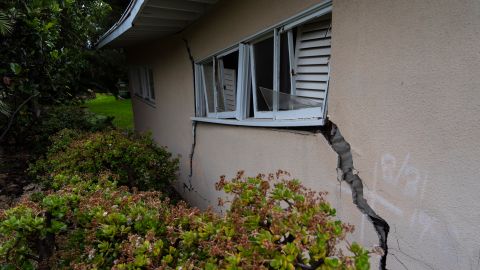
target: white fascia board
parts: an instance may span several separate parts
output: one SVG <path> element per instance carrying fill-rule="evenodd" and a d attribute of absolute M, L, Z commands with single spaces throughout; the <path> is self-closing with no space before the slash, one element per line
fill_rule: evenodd
<path fill-rule="evenodd" d="M 127 13 L 127 18 L 123 20 L 120 24 L 116 24 L 108 31 L 102 36 L 95 46 L 98 49 L 108 44 L 117 38 L 124 33 L 133 26 L 133 22 L 146 1 L 147 0 L 136 0 L 128 15 Z"/>

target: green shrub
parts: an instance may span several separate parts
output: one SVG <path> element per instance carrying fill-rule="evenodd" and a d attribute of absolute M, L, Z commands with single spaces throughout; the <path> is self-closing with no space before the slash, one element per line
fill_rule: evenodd
<path fill-rule="evenodd" d="M 75 184 L 65 186 L 60 190 L 39 196 L 34 200 L 25 200 L 17 206 L 0 214 L 0 265 L 5 269 L 23 268 L 88 269 L 369 269 L 369 252 L 355 243 L 348 245 L 344 240 L 345 236 L 353 230 L 352 226 L 344 224 L 334 218 L 335 210 L 325 201 L 323 193 L 315 193 L 305 188 L 296 180 L 265 179 L 261 176 L 250 178 L 238 177 L 232 181 L 220 180 L 216 187 L 230 195 L 230 207 L 225 216 L 218 215 L 209 210 L 203 212 L 184 203 L 173 205 L 166 200 L 161 200 L 158 192 L 131 192 L 126 188 L 118 187 L 111 181 L 112 175 L 107 173 L 95 180 L 66 181 Z M 340 242 L 349 250 L 340 251 Z"/>
<path fill-rule="evenodd" d="M 17 145 L 22 145 L 35 154 L 40 155 L 44 153 L 50 144 L 49 137 L 63 129 L 72 129 L 82 131 L 87 131 L 91 132 L 109 129 L 113 127 L 112 121 L 114 117 L 109 117 L 92 113 L 89 111 L 77 105 L 62 105 L 48 108 L 43 112 L 38 119 L 34 120 L 30 119 L 31 115 L 26 113 L 19 115 L 15 125 L 11 130 L 9 134 L 9 141 Z"/>
<path fill-rule="evenodd" d="M 83 134 L 73 130 L 64 130 L 51 138 L 53 142 L 45 158 L 38 161 L 30 168 L 30 173 L 37 176 L 46 185 L 56 189 L 66 184 L 62 175 L 72 176 L 78 174 L 98 175 L 105 170 L 117 175 L 119 184 L 146 190 L 153 189 L 160 190 L 170 188 L 170 184 L 176 177 L 178 169 L 179 160 L 164 148 L 156 146 L 153 140 L 148 136 L 137 135 L 116 130 Z"/>

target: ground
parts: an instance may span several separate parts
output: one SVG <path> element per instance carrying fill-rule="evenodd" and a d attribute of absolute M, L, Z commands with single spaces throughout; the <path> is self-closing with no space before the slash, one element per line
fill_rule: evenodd
<path fill-rule="evenodd" d="M 31 183 L 29 178 L 26 175 L 26 170 L 28 166 L 28 162 L 30 158 L 29 154 L 23 151 L 12 151 L 12 149 L 7 150 L 0 148 L 0 210 L 9 208 L 19 197 L 20 195 L 37 189 L 37 185 Z"/>
<path fill-rule="evenodd" d="M 120 128 L 124 128 L 133 129 L 133 117 L 131 99 L 116 99 L 114 96 L 106 94 L 96 94 L 96 98 L 86 102 L 87 107 L 93 112 L 98 114 L 115 117 L 113 123 L 116 127 Z"/>

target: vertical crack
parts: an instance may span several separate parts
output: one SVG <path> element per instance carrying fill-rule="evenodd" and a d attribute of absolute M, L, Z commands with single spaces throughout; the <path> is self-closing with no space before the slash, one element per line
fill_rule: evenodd
<path fill-rule="evenodd" d="M 383 254 L 380 261 L 380 269 L 386 269 L 386 261 L 388 253 L 388 246 L 387 241 L 389 230 L 389 226 L 387 222 L 377 214 L 370 206 L 364 197 L 363 190 L 363 182 L 356 172 L 353 163 L 353 158 L 350 145 L 341 134 L 336 124 L 327 119 L 326 124 L 322 127 L 321 131 L 324 136 L 332 148 L 338 155 L 338 165 L 337 169 L 340 173 L 341 179 L 349 184 L 351 188 L 353 202 L 362 213 L 368 216 L 375 229 L 379 238 L 379 242 L 380 246 L 383 250 Z"/>
<path fill-rule="evenodd" d="M 192 127 L 192 132 L 193 140 L 189 157 L 189 166 L 188 185 L 185 183 L 183 183 L 184 189 L 188 189 L 186 190 L 191 191 L 193 190 L 192 182 L 191 182 L 193 174 L 193 159 L 195 151 L 196 141 L 196 130 L 197 122 L 193 120 Z M 191 63 L 192 72 L 194 80 L 193 79 L 194 101 L 194 108 L 196 114 L 197 109 L 195 100 L 197 95 L 196 94 L 197 88 L 196 90 L 195 77 L 195 63 L 188 40 L 184 38 L 183 40 L 185 44 L 185 46 L 189 59 Z"/>

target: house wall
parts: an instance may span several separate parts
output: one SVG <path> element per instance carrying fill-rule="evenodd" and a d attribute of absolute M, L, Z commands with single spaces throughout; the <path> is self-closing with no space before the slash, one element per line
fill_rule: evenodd
<path fill-rule="evenodd" d="M 388 269 L 480 269 L 480 235 L 477 230 L 480 223 L 479 198 L 480 138 L 480 2 L 476 0 L 409 0 L 399 1 L 361 0 L 335 0 L 333 4 L 333 33 L 329 115 L 351 145 L 355 165 L 365 184 L 365 196 L 372 208 L 390 224 Z M 350 187 L 345 183 L 341 184 L 336 180 L 337 157 L 321 134 L 266 128 L 241 127 L 199 123 L 196 132 L 197 139 L 193 164 L 193 178 L 189 178 L 189 157 L 192 141 L 192 124 L 190 117 L 194 115 L 193 72 L 182 37 L 187 39 L 194 59 L 199 60 L 244 38 L 279 22 L 319 2 L 302 0 L 261 0 L 235 1 L 221 1 L 210 13 L 177 36 L 128 50 L 131 63 L 152 63 L 155 68 L 156 104 L 154 108 L 134 97 L 135 128 L 140 131 L 151 130 L 155 140 L 182 157 L 178 188 L 192 204 L 203 208 L 216 203 L 216 198 L 221 195 L 214 190 L 214 183 L 220 175 L 234 176 L 238 170 L 245 170 L 248 175 L 286 170 L 312 188 L 329 192 L 328 198 L 337 209 L 341 219 L 356 225 L 356 231 L 351 239 L 370 247 L 379 242 L 370 222 L 352 204 Z M 195 191 L 189 192 L 181 187 L 190 181 Z M 377 256 L 371 262 L 376 264 Z"/>

